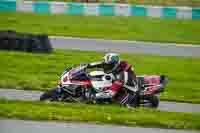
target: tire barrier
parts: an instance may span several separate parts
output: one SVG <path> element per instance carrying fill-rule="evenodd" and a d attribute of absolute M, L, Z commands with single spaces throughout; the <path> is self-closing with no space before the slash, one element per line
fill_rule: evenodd
<path fill-rule="evenodd" d="M 52 51 L 53 50 L 49 40 L 48 36 L 44 34 L 40 34 L 36 35 L 37 34 L 22 33 L 18 33 L 14 31 L 0 31 L 0 49 L 3 50 L 14 50 L 19 51 L 34 52 L 47 53 L 51 53 Z"/>

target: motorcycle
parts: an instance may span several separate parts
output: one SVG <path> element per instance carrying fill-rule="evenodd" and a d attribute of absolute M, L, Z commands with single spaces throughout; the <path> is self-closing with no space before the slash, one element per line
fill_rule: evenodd
<path fill-rule="evenodd" d="M 78 65 L 80 66 L 68 68 L 61 74 L 59 83 L 58 84 L 55 88 L 48 90 L 41 95 L 40 97 L 40 101 L 53 101 L 72 102 L 76 102 L 99 103 L 112 103 L 121 104 L 122 100 L 125 97 L 131 93 L 131 94 L 135 93 L 135 88 L 124 85 L 122 89 L 118 92 L 114 98 L 110 100 L 101 101 L 97 101 L 95 98 L 96 93 L 104 91 L 104 89 L 111 86 L 113 81 L 115 78 L 113 74 L 111 73 L 105 73 L 102 71 L 97 70 L 89 72 L 87 72 L 86 67 L 87 69 L 87 65 L 83 64 Z M 165 86 L 167 82 L 167 77 L 163 75 L 139 75 L 141 76 L 137 76 L 139 90 L 139 100 L 137 104 L 137 105 L 141 105 L 149 107 L 157 108 L 159 104 L 159 94 L 164 91 Z"/>

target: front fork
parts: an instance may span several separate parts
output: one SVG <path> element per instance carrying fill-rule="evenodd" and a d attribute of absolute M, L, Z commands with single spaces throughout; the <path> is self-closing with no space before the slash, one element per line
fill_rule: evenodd
<path fill-rule="evenodd" d="M 62 92 L 62 87 L 59 85 L 57 85 L 57 86 L 56 94 L 58 101 L 62 101 L 64 98 L 64 94 Z"/>

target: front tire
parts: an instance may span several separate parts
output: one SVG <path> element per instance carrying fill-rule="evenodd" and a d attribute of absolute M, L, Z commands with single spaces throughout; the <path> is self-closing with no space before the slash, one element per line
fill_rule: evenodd
<path fill-rule="evenodd" d="M 57 88 L 52 88 L 54 89 L 51 89 L 43 93 L 40 97 L 40 101 L 58 101 L 57 90 Z"/>

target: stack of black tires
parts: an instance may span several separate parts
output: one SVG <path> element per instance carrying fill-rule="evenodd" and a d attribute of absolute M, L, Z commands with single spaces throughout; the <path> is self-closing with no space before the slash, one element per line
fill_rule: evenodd
<path fill-rule="evenodd" d="M 38 34 L 22 33 L 18 33 L 14 31 L 8 30 L 10 31 L 0 31 L 0 49 L 3 50 L 15 50 L 20 51 L 33 52 L 48 53 L 52 52 L 52 47 L 49 40 L 48 35 L 42 34 Z"/>

